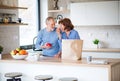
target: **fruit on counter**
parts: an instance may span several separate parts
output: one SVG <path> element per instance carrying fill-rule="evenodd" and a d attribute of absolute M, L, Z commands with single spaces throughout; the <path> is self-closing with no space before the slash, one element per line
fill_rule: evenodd
<path fill-rule="evenodd" d="M 53 45 L 50 43 L 46 43 L 46 47 L 47 46 L 51 47 Z"/>
<path fill-rule="evenodd" d="M 15 49 L 10 52 L 11 55 L 27 55 L 28 53 L 26 50 L 18 48 Z"/>
<path fill-rule="evenodd" d="M 19 51 L 20 56 L 21 55 L 25 55 L 29 53 L 25 50 L 23 49 Z"/>
<path fill-rule="evenodd" d="M 13 49 L 10 53 L 11 55 L 15 55 L 16 54 Z"/>

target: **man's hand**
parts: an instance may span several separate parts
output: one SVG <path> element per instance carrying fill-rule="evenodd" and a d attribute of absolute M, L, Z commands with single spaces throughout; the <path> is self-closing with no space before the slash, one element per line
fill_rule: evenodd
<path fill-rule="evenodd" d="M 49 49 L 53 46 L 46 46 L 46 44 L 42 46 L 41 47 L 41 48 L 45 49 Z"/>

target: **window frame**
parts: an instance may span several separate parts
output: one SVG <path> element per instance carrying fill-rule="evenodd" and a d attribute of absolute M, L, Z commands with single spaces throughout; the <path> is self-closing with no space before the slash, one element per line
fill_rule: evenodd
<path fill-rule="evenodd" d="M 37 0 L 38 4 L 37 3 L 37 8 L 38 20 L 38 26 L 37 31 L 40 31 L 41 29 L 41 15 L 40 11 L 41 13 L 40 4 L 41 3 L 40 0 Z M 26 49 L 24 50 L 30 49 L 34 49 L 35 45 L 34 47 L 35 43 L 34 45 L 34 37 L 33 40 L 33 44 L 27 45 L 22 45 L 24 46 L 20 45 L 21 50 L 22 49 Z"/>

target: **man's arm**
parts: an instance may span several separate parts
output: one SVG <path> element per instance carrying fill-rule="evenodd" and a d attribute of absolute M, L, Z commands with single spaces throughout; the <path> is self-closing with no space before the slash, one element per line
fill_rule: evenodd
<path fill-rule="evenodd" d="M 42 36 L 42 32 L 41 30 L 38 34 L 35 46 L 35 48 L 40 49 L 42 48 L 40 48 L 42 43 L 42 39 L 43 35 Z"/>

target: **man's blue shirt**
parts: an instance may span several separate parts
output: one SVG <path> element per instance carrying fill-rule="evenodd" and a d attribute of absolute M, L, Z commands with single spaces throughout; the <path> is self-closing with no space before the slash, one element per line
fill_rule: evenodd
<path fill-rule="evenodd" d="M 46 43 L 51 43 L 52 44 L 52 48 L 48 49 L 42 49 L 43 51 L 43 55 L 49 56 L 53 56 L 59 52 L 60 48 L 58 41 L 58 36 L 56 32 L 56 27 L 53 31 L 49 32 L 47 31 L 45 27 L 44 29 L 42 29 L 39 33 L 37 37 L 37 39 L 35 47 L 38 49 L 40 48 L 40 46 L 44 45 Z"/>

